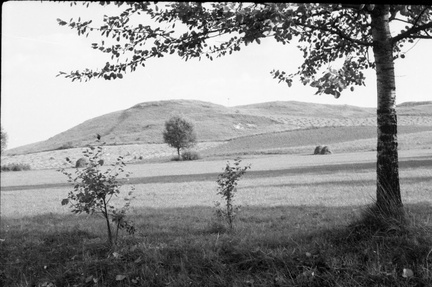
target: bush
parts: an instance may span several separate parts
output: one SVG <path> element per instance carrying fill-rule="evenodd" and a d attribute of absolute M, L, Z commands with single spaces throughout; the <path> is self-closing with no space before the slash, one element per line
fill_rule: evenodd
<path fill-rule="evenodd" d="M 18 163 L 9 163 L 9 164 L 1 166 L 1 171 L 17 171 L 30 170 L 31 168 L 29 164 Z"/>
<path fill-rule="evenodd" d="M 113 198 L 120 196 L 120 191 L 121 183 L 119 177 L 122 173 L 125 173 L 125 165 L 122 155 L 118 157 L 116 162 L 112 164 L 110 168 L 106 169 L 100 169 L 104 162 L 101 158 L 103 154 L 103 144 L 99 144 L 99 140 L 97 140 L 97 145 L 86 149 L 83 152 L 84 157 L 77 161 L 83 160 L 86 163 L 83 169 L 79 170 L 78 161 L 76 164 L 76 173 L 69 173 L 64 167 L 58 170 L 68 177 L 68 182 L 73 183 L 73 190 L 69 192 L 67 197 L 61 201 L 61 205 L 68 205 L 72 208 L 72 212 L 76 214 L 85 213 L 102 215 L 106 222 L 107 230 L 108 244 L 112 245 L 117 243 L 119 229 L 124 229 L 130 234 L 135 233 L 135 228 L 132 223 L 126 220 L 126 213 L 128 210 L 132 199 L 133 185 L 127 195 L 124 199 L 125 203 L 123 207 L 116 207 L 112 202 Z M 115 224 L 115 230 L 112 230 L 110 220 Z M 66 157 L 67 162 L 72 165 L 72 161 Z M 129 178 L 130 173 L 126 173 L 124 177 Z"/>
<path fill-rule="evenodd" d="M 237 191 L 237 184 L 241 177 L 245 174 L 247 170 L 251 168 L 251 165 L 240 167 L 241 159 L 237 157 L 234 161 L 234 165 L 231 165 L 228 161 L 223 172 L 218 175 L 217 184 L 219 185 L 217 189 L 217 194 L 221 196 L 225 202 L 224 206 L 219 202 L 215 202 L 215 209 L 216 217 L 220 220 L 225 220 L 228 225 L 230 230 L 233 230 L 233 223 L 236 216 L 241 206 L 233 205 L 234 197 Z"/>
<path fill-rule="evenodd" d="M 8 137 L 7 133 L 3 131 L 3 127 L 1 125 L 1 152 L 2 152 L 6 149 L 7 145 Z"/>
<path fill-rule="evenodd" d="M 200 159 L 200 155 L 196 152 L 194 151 L 184 151 L 181 155 L 182 160 L 196 160 Z"/>

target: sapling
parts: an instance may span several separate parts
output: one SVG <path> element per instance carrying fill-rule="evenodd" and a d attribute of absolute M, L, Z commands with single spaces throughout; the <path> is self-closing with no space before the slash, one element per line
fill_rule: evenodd
<path fill-rule="evenodd" d="M 217 189 L 217 194 L 222 196 L 225 202 L 225 206 L 221 208 L 221 203 L 216 201 L 215 205 L 216 211 L 216 215 L 219 219 L 223 219 L 227 222 L 231 231 L 233 228 L 233 223 L 238 212 L 241 206 L 233 204 L 234 197 L 237 190 L 237 184 L 240 179 L 251 166 L 250 165 L 242 167 L 240 167 L 241 159 L 239 158 L 235 158 L 233 167 L 228 160 L 224 171 L 218 175 L 217 183 L 219 186 Z"/>
<path fill-rule="evenodd" d="M 75 175 L 68 172 L 63 168 L 59 170 L 69 178 L 68 182 L 74 183 L 74 189 L 68 193 L 68 197 L 62 200 L 62 205 L 70 205 L 73 213 L 78 214 L 84 212 L 88 214 L 99 214 L 105 219 L 107 228 L 108 244 L 111 245 L 117 243 L 118 233 L 119 229 L 124 229 L 130 234 L 134 233 L 135 229 L 132 223 L 126 220 L 126 213 L 130 205 L 132 198 L 132 193 L 135 187 L 131 186 L 127 196 L 124 198 L 125 204 L 120 208 L 114 206 L 112 202 L 114 198 L 119 196 L 121 184 L 118 179 L 120 175 L 124 173 L 126 179 L 130 177 L 130 172 L 125 172 L 125 164 L 121 155 L 110 167 L 102 169 L 102 163 L 103 147 L 104 143 L 100 144 L 99 138 L 96 145 L 88 147 L 83 152 L 83 156 L 88 160 L 84 168 L 76 168 Z M 115 237 L 113 234 L 111 222 L 115 224 Z M 66 161 L 72 165 L 70 158 L 66 158 Z"/>

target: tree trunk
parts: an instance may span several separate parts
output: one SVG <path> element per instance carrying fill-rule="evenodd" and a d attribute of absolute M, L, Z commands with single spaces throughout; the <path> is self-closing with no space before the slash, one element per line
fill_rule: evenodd
<path fill-rule="evenodd" d="M 104 198 L 103 200 L 103 206 L 104 210 L 103 211 L 103 215 L 106 221 L 107 227 L 107 231 L 108 239 L 107 241 L 109 246 L 111 246 L 113 244 L 111 228 L 109 220 L 109 216 L 107 208 L 107 204 Z"/>
<path fill-rule="evenodd" d="M 178 154 L 178 160 L 180 160 L 180 149 L 178 146 L 177 150 Z"/>
<path fill-rule="evenodd" d="M 371 15 L 372 19 L 373 50 L 376 64 L 377 86 L 377 131 L 378 135 L 377 144 L 377 200 L 376 204 L 379 209 L 391 216 L 392 211 L 399 210 L 403 207 L 401 196 L 399 181 L 398 154 L 397 127 L 397 121 L 395 99 L 396 99 L 394 66 L 393 53 L 393 45 L 389 27 L 389 5 L 377 5 Z"/>

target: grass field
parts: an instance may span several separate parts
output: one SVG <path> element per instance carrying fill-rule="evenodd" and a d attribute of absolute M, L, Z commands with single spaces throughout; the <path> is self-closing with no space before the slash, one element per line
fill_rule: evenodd
<path fill-rule="evenodd" d="M 376 127 L 370 126 L 340 126 L 336 127 L 313 128 L 272 133 L 237 138 L 220 145 L 208 149 L 203 152 L 204 155 L 223 155 L 246 154 L 292 153 L 307 152 L 312 153 L 317 145 L 328 145 L 333 152 L 340 153 L 366 151 L 370 151 L 376 149 Z M 432 126 L 398 126 L 399 149 L 432 148 Z"/>
<path fill-rule="evenodd" d="M 134 236 L 123 234 L 117 246 L 109 248 L 104 244 L 106 237 L 103 221 L 96 217 L 72 215 L 60 202 L 71 188 L 62 185 L 67 179 L 53 169 L 2 174 L 1 209 L 2 215 L 0 240 L 0 283 L 7 286 L 431 286 L 432 279 L 432 158 L 429 150 L 401 152 L 400 169 L 402 194 L 410 224 L 406 229 L 395 225 L 384 232 L 373 232 L 359 220 L 367 205 L 373 201 L 375 189 L 375 152 L 340 154 L 328 156 L 296 155 L 262 156 L 244 156 L 242 164 L 252 163 L 252 168 L 240 182 L 235 203 L 242 206 L 233 231 L 229 232 L 214 216 L 214 201 L 221 199 L 216 196 L 216 175 L 222 171 L 226 161 L 220 159 L 191 162 L 176 162 L 128 165 L 126 169 L 135 172 L 130 181 L 136 188 L 130 214 L 138 230 Z M 406 270 L 411 270 L 414 274 L 404 277 Z"/>
<path fill-rule="evenodd" d="M 263 155 L 276 154 L 280 155 L 287 154 L 293 155 L 298 154 L 312 154 L 317 145 L 328 145 L 331 151 L 336 154 L 372 151 L 376 150 L 376 127 L 368 126 L 349 127 L 340 126 L 336 127 L 312 128 L 300 130 L 271 133 L 237 138 L 226 142 L 200 142 L 194 148 L 204 159 L 217 158 L 232 158 L 238 155 Z M 165 144 L 134 144 L 132 145 L 106 146 L 106 152 L 104 158 L 106 163 L 113 163 L 118 155 L 122 155 L 126 163 L 139 163 L 169 161 L 177 152 Z M 75 148 L 71 149 L 61 150 L 11 156 L 2 156 L 2 165 L 13 164 L 29 164 L 32 170 L 37 169 L 54 169 L 66 166 L 65 158 L 68 157 L 75 161 L 82 157 L 82 148 Z M 432 125 L 430 126 L 399 126 L 398 133 L 399 150 L 404 151 L 418 149 L 432 149 Z M 43 178 L 45 173 L 42 173 Z"/>

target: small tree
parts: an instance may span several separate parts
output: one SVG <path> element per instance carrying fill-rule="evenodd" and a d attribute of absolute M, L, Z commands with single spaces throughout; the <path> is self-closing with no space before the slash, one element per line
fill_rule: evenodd
<path fill-rule="evenodd" d="M 216 209 L 216 214 L 218 218 L 225 219 L 228 224 L 230 229 L 233 230 L 233 223 L 238 211 L 241 206 L 234 205 L 233 201 L 237 188 L 236 188 L 239 180 L 251 166 L 250 165 L 242 167 L 240 167 L 241 159 L 237 157 L 234 162 L 234 166 L 231 166 L 230 162 L 227 162 L 226 166 L 223 173 L 219 174 L 218 177 L 217 182 L 219 186 L 217 190 L 217 194 L 222 196 L 225 201 L 225 207 L 221 209 L 221 203 L 216 201 L 215 205 Z"/>
<path fill-rule="evenodd" d="M 134 187 L 129 191 L 128 196 L 124 198 L 125 202 L 124 206 L 120 208 L 116 208 L 112 203 L 112 199 L 119 196 L 121 185 L 118 180 L 118 176 L 124 172 L 125 162 L 124 164 L 122 155 L 118 157 L 116 162 L 109 168 L 104 171 L 101 170 L 102 163 L 101 158 L 103 152 L 103 145 L 87 147 L 83 152 L 84 157 L 89 161 L 83 169 L 76 168 L 75 177 L 63 168 L 59 170 L 69 178 L 69 182 L 74 183 L 74 190 L 69 192 L 68 197 L 62 200 L 62 205 L 70 204 L 73 213 L 78 214 L 84 212 L 88 214 L 98 213 L 106 220 L 108 240 L 108 244 L 111 245 L 117 242 L 118 233 L 119 229 L 124 229 L 132 235 L 136 229 L 129 222 L 125 220 L 126 212 L 130 205 L 131 197 Z M 116 229 L 115 238 L 113 235 L 110 220 L 115 224 Z M 68 158 L 65 160 L 73 166 L 73 162 Z M 125 173 L 126 178 L 130 177 L 130 173 Z"/>
<path fill-rule="evenodd" d="M 193 124 L 189 121 L 182 117 L 177 115 L 178 116 L 172 116 L 169 120 L 165 122 L 165 129 L 163 132 L 163 136 L 164 142 L 168 144 L 168 145 L 177 149 L 178 157 L 180 160 L 180 150 L 186 148 L 190 148 L 196 144 L 196 135 Z"/>
<path fill-rule="evenodd" d="M 8 137 L 6 132 L 4 132 L 2 125 L 1 127 L 1 152 L 2 152 L 6 149 L 7 145 L 7 141 Z"/>

